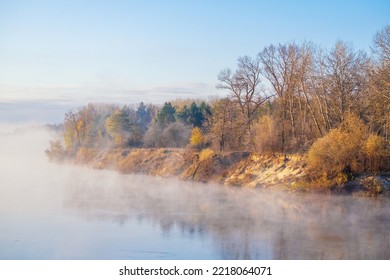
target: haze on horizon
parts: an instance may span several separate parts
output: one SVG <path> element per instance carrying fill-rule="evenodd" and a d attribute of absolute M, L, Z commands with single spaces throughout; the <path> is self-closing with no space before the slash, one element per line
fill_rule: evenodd
<path fill-rule="evenodd" d="M 325 1 L 321 3 L 305 1 L 195 1 L 44 1 L 3 0 L 0 4 L 0 121 L 61 121 L 64 112 L 70 108 L 92 102 L 133 103 L 146 102 L 160 103 L 177 98 L 205 98 L 209 96 L 226 94 L 215 90 L 218 72 L 225 67 L 234 67 L 239 56 L 248 55 L 253 56 L 270 44 L 311 41 L 325 48 L 331 48 L 338 38 L 353 44 L 355 48 L 369 52 L 373 35 L 388 23 L 389 1 Z"/>

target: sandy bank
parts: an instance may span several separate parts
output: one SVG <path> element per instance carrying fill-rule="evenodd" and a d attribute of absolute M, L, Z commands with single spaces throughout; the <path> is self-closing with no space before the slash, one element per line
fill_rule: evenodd
<path fill-rule="evenodd" d="M 205 155 L 195 150 L 181 149 L 144 149 L 100 150 L 83 148 L 78 151 L 75 160 L 77 164 L 84 164 L 97 169 L 113 169 L 123 173 L 139 173 L 156 176 L 169 177 L 177 177 L 183 180 L 190 180 L 202 182 L 213 182 L 231 186 L 276 188 L 291 191 L 309 191 L 311 190 L 302 186 L 302 181 L 309 176 L 305 160 L 303 155 L 293 155 L 271 154 L 263 155 L 255 153 L 241 152 L 215 153 L 211 151 Z M 366 196 L 389 195 L 390 191 L 390 176 L 360 176 L 338 187 L 336 192 L 349 193 Z"/>

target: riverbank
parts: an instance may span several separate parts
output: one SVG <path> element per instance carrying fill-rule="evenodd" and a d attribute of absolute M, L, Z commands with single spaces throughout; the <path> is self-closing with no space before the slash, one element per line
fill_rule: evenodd
<path fill-rule="evenodd" d="M 212 182 L 230 186 L 257 188 L 275 188 L 286 191 L 334 193 L 343 193 L 361 196 L 390 196 L 390 176 L 385 174 L 379 175 L 362 175 L 351 178 L 343 177 L 326 184 L 330 185 L 326 187 L 321 185 L 321 180 L 311 180 L 304 155 L 262 154 L 243 152 L 216 153 L 208 149 L 200 151 L 185 149 L 128 149 L 102 150 L 82 148 L 70 160 L 75 163 L 88 166 L 97 169 L 113 169 L 125 174 L 138 173 L 155 176 L 170 177 L 176 177 L 183 180 L 189 180 L 207 183 Z"/>

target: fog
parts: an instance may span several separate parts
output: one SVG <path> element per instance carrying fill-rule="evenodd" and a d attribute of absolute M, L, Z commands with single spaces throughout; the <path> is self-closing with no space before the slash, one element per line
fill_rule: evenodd
<path fill-rule="evenodd" d="M 54 135 L 43 127 L 28 125 L 2 125 L 0 131 L 0 259 L 390 259 L 390 206 L 388 198 L 360 198 L 349 196 L 334 196 L 286 193 L 267 190 L 226 187 L 213 184 L 204 184 L 140 175 L 124 175 L 108 170 L 94 170 L 79 166 L 51 163 L 46 158 L 44 152 Z"/>

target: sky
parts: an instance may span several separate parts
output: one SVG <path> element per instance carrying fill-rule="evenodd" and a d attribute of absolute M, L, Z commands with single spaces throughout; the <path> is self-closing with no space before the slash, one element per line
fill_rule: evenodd
<path fill-rule="evenodd" d="M 89 0 L 45 1 L 0 0 L 0 121 L 7 114 L 18 115 L 17 109 L 32 110 L 44 103 L 54 114 L 61 108 L 90 102 L 137 103 L 141 101 L 157 103 L 178 98 L 204 98 L 224 94 L 215 88 L 218 72 L 227 67 L 234 68 L 238 57 L 245 55 L 254 56 L 269 44 L 311 41 L 329 50 L 339 38 L 353 44 L 355 48 L 369 51 L 373 36 L 378 31 L 390 23 L 390 0 L 352 1 L 308 1 L 297 0 L 293 1 L 199 0 L 177 1 L 131 0 L 93 1 Z"/>

